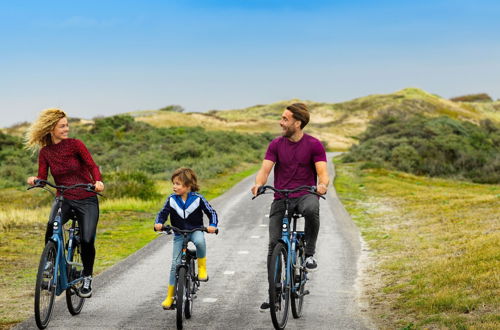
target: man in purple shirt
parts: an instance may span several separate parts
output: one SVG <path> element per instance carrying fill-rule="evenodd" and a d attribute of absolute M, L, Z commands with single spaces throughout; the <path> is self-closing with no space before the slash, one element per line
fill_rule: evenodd
<path fill-rule="evenodd" d="M 282 129 L 282 136 L 275 139 L 269 144 L 264 160 L 255 180 L 255 184 L 250 191 L 256 196 L 259 187 L 266 184 L 268 178 L 272 168 L 274 167 L 274 186 L 278 189 L 293 189 L 303 185 L 316 186 L 318 194 L 326 194 L 329 181 L 325 149 L 319 140 L 303 132 L 303 128 L 309 123 L 309 112 L 306 105 L 302 103 L 294 103 L 286 108 L 281 116 L 280 125 Z M 296 209 L 305 217 L 306 261 L 306 268 L 310 271 L 317 270 L 317 262 L 314 257 L 316 242 L 319 230 L 319 202 L 316 196 L 303 191 L 292 194 L 290 204 L 291 210 Z M 284 202 L 281 195 L 275 193 L 275 198 L 271 206 L 269 228 L 268 266 L 273 249 L 281 236 L 281 221 L 284 215 Z M 269 308 L 269 304 L 265 301 L 260 308 L 264 311 Z"/>

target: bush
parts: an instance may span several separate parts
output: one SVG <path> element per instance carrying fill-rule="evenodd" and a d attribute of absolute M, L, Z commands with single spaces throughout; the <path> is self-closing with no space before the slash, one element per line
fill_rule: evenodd
<path fill-rule="evenodd" d="M 344 162 L 364 161 L 378 164 L 382 164 L 386 167 L 420 175 L 451 177 L 460 178 L 482 183 L 500 183 L 500 177 L 500 130 L 497 124 L 489 120 L 481 121 L 479 127 L 469 122 L 462 122 L 448 117 L 428 118 L 421 115 L 399 112 L 392 110 L 382 114 L 371 122 L 368 128 L 360 137 L 360 144 L 352 147 L 343 158 Z"/>
<path fill-rule="evenodd" d="M 122 198 L 127 197 L 138 198 L 144 200 L 148 200 L 160 198 L 162 195 L 155 190 L 154 181 L 145 172 L 135 171 L 130 172 L 124 171 L 126 172 L 117 171 L 119 172 L 111 172 L 103 174 L 103 180 L 106 185 L 105 196 L 109 198 Z"/>
<path fill-rule="evenodd" d="M 411 146 L 407 144 L 402 144 L 392 149 L 391 155 L 391 163 L 396 169 L 407 172 L 412 172 L 414 173 L 419 172 L 421 159 L 417 151 Z"/>
<path fill-rule="evenodd" d="M 185 110 L 182 106 L 178 105 L 171 105 L 164 107 L 158 110 L 162 111 L 166 111 L 177 112 L 181 113 L 185 111 Z"/>
<path fill-rule="evenodd" d="M 471 94 L 452 98 L 449 100 L 456 102 L 492 102 L 493 100 L 488 94 L 484 93 L 480 93 L 478 94 Z"/>

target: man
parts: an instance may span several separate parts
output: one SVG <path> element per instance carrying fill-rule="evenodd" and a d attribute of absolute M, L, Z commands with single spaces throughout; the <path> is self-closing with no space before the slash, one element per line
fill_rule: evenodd
<path fill-rule="evenodd" d="M 255 184 L 250 191 L 256 196 L 259 187 L 266 184 L 270 171 L 274 166 L 274 186 L 278 189 L 293 189 L 302 185 L 316 186 L 318 194 L 326 194 L 329 181 L 325 149 L 319 140 L 302 131 L 309 121 L 309 112 L 306 105 L 302 103 L 294 103 L 286 108 L 281 116 L 280 125 L 282 129 L 282 136 L 271 141 L 266 152 L 264 160 L 255 180 Z M 311 272 L 317 270 L 317 262 L 314 257 L 316 242 L 319 230 L 319 201 L 317 196 L 303 191 L 291 194 L 292 199 L 290 204 L 291 210 L 296 209 L 305 217 L 306 267 Z M 275 198 L 271 206 L 269 227 L 268 268 L 273 249 L 281 235 L 281 221 L 284 215 L 284 201 L 279 194 L 275 194 Z M 270 305 L 266 302 L 261 305 L 261 310 L 266 310 Z"/>

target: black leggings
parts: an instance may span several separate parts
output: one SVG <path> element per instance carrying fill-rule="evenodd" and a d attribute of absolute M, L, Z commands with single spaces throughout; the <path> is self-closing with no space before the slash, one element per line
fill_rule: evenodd
<path fill-rule="evenodd" d="M 96 196 L 91 197 L 79 200 L 74 200 L 64 199 L 61 210 L 62 212 L 62 220 L 64 224 L 70 219 L 75 217 L 79 224 L 82 251 L 81 251 L 83 267 L 83 276 L 91 276 L 93 272 L 93 266 L 95 258 L 95 247 L 94 245 L 97 225 L 99 217 L 99 207 L 98 200 Z M 57 203 L 54 202 L 47 227 L 45 238 L 46 243 L 53 233 L 53 226 L 52 221 L 57 212 Z"/>

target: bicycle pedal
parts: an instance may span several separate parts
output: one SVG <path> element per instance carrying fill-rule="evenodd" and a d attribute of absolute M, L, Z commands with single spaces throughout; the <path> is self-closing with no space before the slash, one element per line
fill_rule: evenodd
<path fill-rule="evenodd" d="M 44 282 L 41 283 L 41 288 L 44 290 L 48 290 L 49 288 L 49 283 L 44 281 Z"/>
<path fill-rule="evenodd" d="M 301 295 L 305 295 L 303 296 L 310 294 L 310 291 L 308 290 L 304 290 L 303 294 Z"/>

